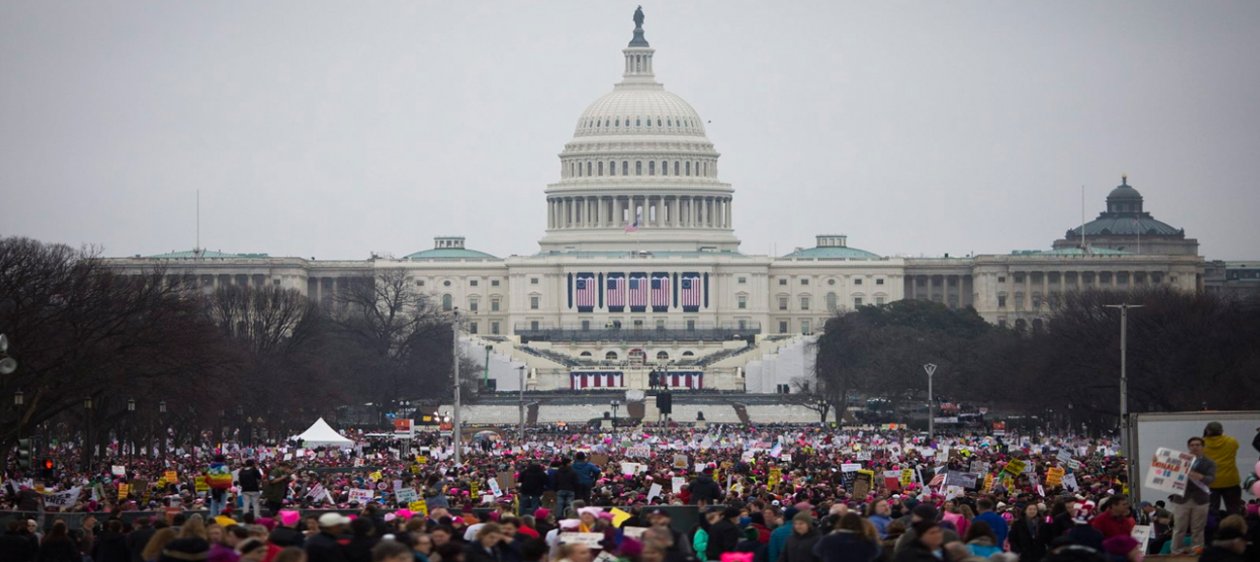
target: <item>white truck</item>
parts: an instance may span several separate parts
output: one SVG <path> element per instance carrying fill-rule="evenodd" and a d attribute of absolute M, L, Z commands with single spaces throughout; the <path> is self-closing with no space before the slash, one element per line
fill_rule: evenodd
<path fill-rule="evenodd" d="M 1142 486 L 1150 469 L 1150 462 L 1157 448 L 1164 447 L 1180 451 L 1187 451 L 1186 441 L 1191 437 L 1203 435 L 1204 428 L 1211 421 L 1221 422 L 1226 435 L 1233 437 L 1240 443 L 1235 460 L 1241 478 L 1245 480 L 1253 470 L 1260 455 L 1253 447 L 1252 443 L 1260 426 L 1260 411 L 1196 411 L 1190 412 L 1142 413 L 1130 414 L 1130 444 L 1137 471 L 1130 470 L 1131 478 L 1137 478 L 1133 489 L 1137 501 L 1149 501 L 1166 500 L 1168 493 Z M 1250 491 L 1243 490 L 1244 501 L 1251 497 Z"/>

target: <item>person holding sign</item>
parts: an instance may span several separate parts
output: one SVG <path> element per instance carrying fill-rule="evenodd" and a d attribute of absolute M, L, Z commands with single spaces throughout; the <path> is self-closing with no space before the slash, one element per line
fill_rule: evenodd
<path fill-rule="evenodd" d="M 1200 549 L 1204 546 L 1204 531 L 1206 527 L 1210 495 L 1210 487 L 1216 476 L 1216 464 L 1210 459 L 1204 456 L 1205 440 L 1198 436 L 1190 438 L 1187 442 L 1189 453 L 1195 457 L 1190 470 L 1190 482 L 1184 495 L 1175 495 L 1170 498 L 1174 525 L 1172 536 L 1172 553 L 1184 552 L 1183 542 L 1187 531 L 1191 536 L 1191 548 Z"/>

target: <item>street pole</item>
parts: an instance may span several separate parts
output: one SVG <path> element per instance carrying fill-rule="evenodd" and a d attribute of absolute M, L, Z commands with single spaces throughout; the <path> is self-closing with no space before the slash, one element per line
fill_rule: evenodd
<path fill-rule="evenodd" d="M 460 373 L 458 343 L 459 329 L 459 316 L 458 307 L 454 311 L 454 320 L 452 326 L 452 351 L 454 384 L 453 399 L 454 404 L 452 433 L 454 448 L 454 460 L 456 465 L 462 464 L 462 437 L 460 415 L 461 406 L 460 385 Z"/>
<path fill-rule="evenodd" d="M 935 364 L 929 363 L 922 366 L 928 377 L 928 438 L 930 444 L 934 437 L 934 411 L 933 388 L 933 375 L 937 367 Z"/>
<path fill-rule="evenodd" d="M 1124 303 L 1119 305 L 1103 305 L 1109 308 L 1117 308 L 1121 311 L 1120 334 L 1120 382 L 1119 386 L 1120 402 L 1120 439 L 1122 452 L 1126 463 L 1126 474 L 1128 478 L 1130 492 L 1131 496 L 1137 484 L 1134 478 L 1134 465 L 1130 449 L 1131 441 L 1128 434 L 1129 428 L 1127 397 L 1127 311 L 1132 308 L 1141 308 L 1145 305 L 1133 305 Z"/>
<path fill-rule="evenodd" d="M 518 437 L 520 441 L 524 442 L 525 414 L 525 403 L 524 399 L 525 385 L 525 365 L 518 366 L 519 376 L 519 425 Z"/>

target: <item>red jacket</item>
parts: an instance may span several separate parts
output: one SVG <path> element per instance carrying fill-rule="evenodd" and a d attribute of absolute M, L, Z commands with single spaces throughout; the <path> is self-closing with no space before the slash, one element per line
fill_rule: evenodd
<path fill-rule="evenodd" d="M 1103 534 L 1104 538 L 1108 538 L 1119 535 L 1130 536 L 1135 524 L 1134 518 L 1128 516 L 1121 518 L 1114 517 L 1109 513 L 1105 512 L 1093 518 L 1090 522 L 1091 526 Z"/>

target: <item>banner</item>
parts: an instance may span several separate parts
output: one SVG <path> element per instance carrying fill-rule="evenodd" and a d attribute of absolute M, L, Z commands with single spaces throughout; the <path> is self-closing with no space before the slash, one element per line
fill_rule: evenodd
<path fill-rule="evenodd" d="M 1027 465 L 1025 461 L 1021 459 L 1011 459 L 1004 468 L 1004 471 L 1014 477 L 1016 477 L 1025 471 Z"/>
<path fill-rule="evenodd" d="M 45 502 L 46 506 L 55 508 L 64 509 L 72 508 L 78 499 L 81 493 L 81 487 L 75 487 L 68 490 L 51 494 L 46 497 Z"/>
<path fill-rule="evenodd" d="M 407 487 L 409 488 L 402 488 L 395 491 L 395 497 L 398 503 L 410 503 L 415 501 L 420 498 L 417 492 L 414 488 Z"/>
<path fill-rule="evenodd" d="M 372 501 L 374 497 L 374 493 L 368 489 L 351 489 L 349 492 L 349 502 L 357 502 L 359 506 L 363 506 Z"/>
<path fill-rule="evenodd" d="M 423 499 L 419 499 L 408 503 L 408 509 L 414 513 L 417 513 L 427 517 L 428 515 L 428 509 L 426 501 Z"/>

